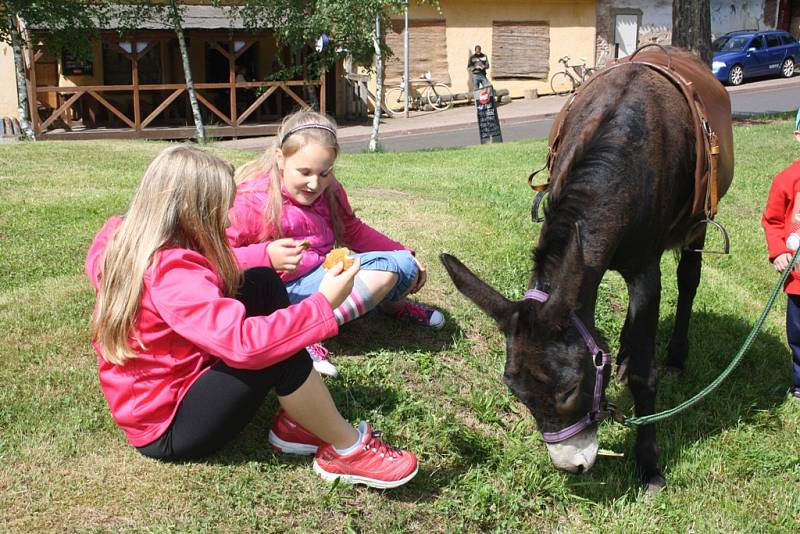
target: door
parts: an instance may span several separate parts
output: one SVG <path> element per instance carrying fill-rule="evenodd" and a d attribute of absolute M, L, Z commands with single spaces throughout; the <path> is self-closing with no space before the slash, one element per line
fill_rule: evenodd
<path fill-rule="evenodd" d="M 783 45 L 779 34 L 768 34 L 765 36 L 766 42 L 768 63 L 767 68 L 769 73 L 772 74 L 776 73 L 780 70 L 786 54 L 786 47 Z"/>
<path fill-rule="evenodd" d="M 638 38 L 638 23 L 639 17 L 635 14 L 620 14 L 615 16 L 615 39 L 616 57 L 622 58 L 634 52 L 637 46 Z"/>
<path fill-rule="evenodd" d="M 767 50 L 762 36 L 755 36 L 747 47 L 744 63 L 745 76 L 749 77 L 754 76 L 759 76 L 767 73 L 769 62 L 769 54 Z"/>

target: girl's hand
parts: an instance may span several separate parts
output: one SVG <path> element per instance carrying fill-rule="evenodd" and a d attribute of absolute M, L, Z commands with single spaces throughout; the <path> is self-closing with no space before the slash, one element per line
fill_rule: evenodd
<path fill-rule="evenodd" d="M 775 258 L 773 265 L 778 272 L 783 272 L 788 266 L 791 259 L 793 255 L 790 253 L 784 253 Z"/>
<path fill-rule="evenodd" d="M 332 309 L 336 309 L 345 301 L 352 291 L 354 284 L 354 279 L 360 268 L 360 259 L 355 257 L 353 263 L 349 269 L 343 271 L 343 262 L 338 263 L 327 271 L 320 284 L 319 292 L 323 294 L 330 304 Z"/>
<path fill-rule="evenodd" d="M 426 267 L 420 260 L 415 257 L 412 257 L 417 265 L 419 270 L 416 282 L 414 286 L 410 289 L 410 293 L 412 294 L 416 293 L 422 289 L 425 284 L 427 280 L 427 271 Z"/>
<path fill-rule="evenodd" d="M 267 251 L 272 267 L 278 271 L 291 272 L 295 271 L 302 258 L 302 252 L 304 248 L 300 243 L 291 238 L 283 238 L 270 242 L 267 246 Z"/>

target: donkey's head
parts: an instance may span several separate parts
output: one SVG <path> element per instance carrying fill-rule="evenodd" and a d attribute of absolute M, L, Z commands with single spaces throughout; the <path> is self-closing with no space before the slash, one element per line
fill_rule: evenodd
<path fill-rule="evenodd" d="M 453 256 L 442 254 L 440 258 L 458 290 L 494 319 L 506 336 L 507 354 L 503 381 L 531 412 L 545 438 L 551 459 L 556 467 L 576 474 L 592 468 L 597 452 L 596 425 L 593 418 L 587 418 L 593 409 L 594 397 L 602 395 L 602 389 L 608 378 L 608 365 L 595 361 L 595 356 L 572 318 L 575 303 L 556 293 L 536 299 L 530 298 L 520 301 L 510 301 L 479 278 Z M 596 383 L 605 373 L 605 377 L 595 393 Z"/>

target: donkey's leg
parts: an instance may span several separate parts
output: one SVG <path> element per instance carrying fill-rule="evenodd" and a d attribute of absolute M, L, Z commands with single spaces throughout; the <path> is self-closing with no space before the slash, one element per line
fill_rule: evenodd
<path fill-rule="evenodd" d="M 688 332 L 693 303 L 699 283 L 701 274 L 702 257 L 701 253 L 684 250 L 681 255 L 677 270 L 678 300 L 673 331 L 667 350 L 668 355 L 666 362 L 667 367 L 679 371 L 683 369 L 689 351 Z M 694 249 L 702 249 L 705 239 L 705 231 L 687 247 Z"/>
<path fill-rule="evenodd" d="M 620 352 L 627 361 L 628 386 L 633 396 L 636 417 L 654 413 L 657 382 L 657 373 L 655 363 L 655 340 L 657 328 L 661 288 L 659 258 L 655 258 L 642 271 L 627 275 L 623 273 L 628 287 L 630 301 L 625 325 L 621 340 Z M 644 485 L 650 490 L 656 490 L 666 484 L 658 465 L 658 451 L 655 426 L 651 424 L 639 427 L 636 440 L 636 457 L 637 471 Z"/>

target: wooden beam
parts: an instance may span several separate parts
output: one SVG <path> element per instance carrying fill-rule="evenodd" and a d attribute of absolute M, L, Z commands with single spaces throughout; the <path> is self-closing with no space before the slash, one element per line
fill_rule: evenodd
<path fill-rule="evenodd" d="M 135 55 L 132 61 L 132 74 L 133 96 L 133 114 L 135 129 L 138 130 L 141 128 L 141 109 L 140 102 L 139 83 L 138 60 Z"/>
<path fill-rule="evenodd" d="M 299 103 L 301 107 L 307 107 L 308 105 L 305 101 L 301 99 L 298 95 L 285 84 L 283 84 L 282 88 L 287 94 L 297 102 Z"/>
<path fill-rule="evenodd" d="M 209 41 L 209 45 L 216 50 L 220 52 L 223 56 L 227 58 L 231 61 L 235 60 L 235 59 L 232 54 L 231 55 L 228 51 L 221 47 L 217 41 Z"/>
<path fill-rule="evenodd" d="M 195 91 L 197 99 L 207 107 L 210 111 L 216 115 L 230 126 L 234 126 L 231 120 L 219 110 L 197 91 Z"/>
<path fill-rule="evenodd" d="M 73 103 L 81 97 L 83 93 L 77 93 L 73 95 L 63 104 L 48 118 L 40 126 L 41 130 L 45 130 L 54 121 L 71 107 Z"/>
<path fill-rule="evenodd" d="M 243 112 L 239 118 L 239 125 L 248 117 L 270 96 L 279 88 L 277 86 L 273 86 L 267 91 L 263 93 Z"/>
<path fill-rule="evenodd" d="M 236 52 L 235 53 L 235 59 L 237 59 L 244 53 L 254 44 L 257 42 L 254 40 L 245 40 L 245 45 L 240 51 Z"/>
<path fill-rule="evenodd" d="M 322 72 L 320 79 L 320 95 L 319 99 L 320 107 L 320 112 L 325 115 L 326 111 L 326 73 Z"/>
<path fill-rule="evenodd" d="M 184 89 L 177 89 L 168 97 L 152 112 L 143 120 L 141 124 L 141 128 L 144 128 L 162 112 L 170 104 L 182 93 Z"/>
<path fill-rule="evenodd" d="M 124 122 L 130 126 L 130 128 L 135 129 L 135 124 L 129 118 L 110 103 L 98 93 L 93 90 L 88 91 L 89 96 L 90 95 L 100 102 L 100 103 Z"/>

